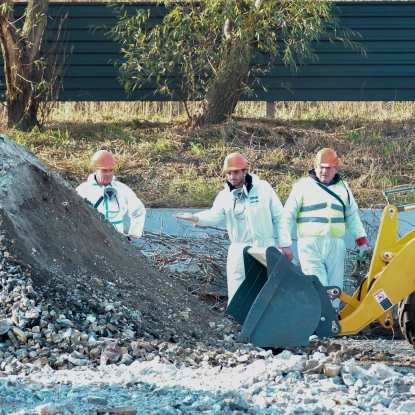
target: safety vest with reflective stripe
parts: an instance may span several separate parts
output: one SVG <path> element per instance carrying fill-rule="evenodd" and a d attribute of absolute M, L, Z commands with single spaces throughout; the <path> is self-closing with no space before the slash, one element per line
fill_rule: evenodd
<path fill-rule="evenodd" d="M 326 234 L 330 231 L 333 236 L 339 237 L 345 235 L 345 219 L 343 206 L 332 196 L 317 185 L 310 185 L 304 188 L 303 199 L 303 203 L 297 218 L 297 232 L 299 236 L 322 236 Z M 330 190 L 338 195 L 347 207 L 348 202 L 348 192 L 342 181 L 330 186 Z"/>

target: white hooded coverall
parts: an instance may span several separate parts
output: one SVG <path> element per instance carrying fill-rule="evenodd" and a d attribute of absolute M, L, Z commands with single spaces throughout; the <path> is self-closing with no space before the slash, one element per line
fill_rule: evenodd
<path fill-rule="evenodd" d="M 118 181 L 114 177 L 111 183 L 105 186 L 100 186 L 95 179 L 95 173 L 88 176 L 87 181 L 79 185 L 76 190 L 81 197 L 88 200 L 93 206 L 109 220 L 120 233 L 124 233 L 126 230 L 124 227 L 124 215 L 127 214 L 130 219 L 130 225 L 128 231 L 131 236 L 141 237 L 144 226 L 146 211 L 142 202 L 128 186 Z M 105 196 L 105 190 L 110 190 L 115 188 L 115 195 L 111 191 Z"/>
<path fill-rule="evenodd" d="M 336 175 L 333 184 L 326 186 L 341 198 L 345 206 L 345 211 L 337 199 L 319 186 L 316 180 L 311 177 L 300 179 L 293 187 L 284 207 L 284 215 L 290 231 L 295 223 L 297 223 L 298 251 L 302 272 L 307 275 L 316 275 L 324 286 L 337 286 L 343 289 L 344 271 L 344 266 L 346 250 L 343 238 L 346 226 L 355 238 L 366 237 L 366 233 L 364 229 L 358 213 L 358 207 L 348 185 Z M 334 300 L 333 306 L 338 308 L 339 300 Z"/>
<path fill-rule="evenodd" d="M 199 219 L 198 225 L 207 226 L 213 226 L 225 218 L 227 229 L 231 243 L 228 253 L 227 266 L 228 304 L 245 278 L 245 271 L 243 257 L 243 249 L 247 246 L 263 247 L 276 246 L 277 242 L 274 235 L 278 235 L 278 243 L 284 247 L 291 246 L 292 241 L 288 229 L 283 220 L 283 206 L 277 195 L 269 183 L 253 174 L 249 174 L 253 181 L 249 193 L 245 184 L 242 189 L 244 195 L 241 200 L 234 198 L 234 192 L 241 189 L 231 190 L 229 183 L 225 184 L 224 189 L 219 192 L 213 204 L 212 208 L 195 214 Z"/>

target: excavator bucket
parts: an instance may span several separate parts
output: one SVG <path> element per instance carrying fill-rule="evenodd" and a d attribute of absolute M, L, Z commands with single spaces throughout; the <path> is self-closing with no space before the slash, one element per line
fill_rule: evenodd
<path fill-rule="evenodd" d="M 274 247 L 263 249 L 248 247 L 244 249 L 245 279 L 232 299 L 226 312 L 233 317 L 243 326 L 238 342 L 251 343 L 259 347 L 277 347 L 304 346 L 309 344 L 309 337 L 314 334 L 320 337 L 326 337 L 339 334 L 341 329 L 327 291 L 336 293 L 335 298 L 341 294 L 339 287 L 324 287 L 316 276 L 304 275 L 300 269 L 294 265 Z"/>

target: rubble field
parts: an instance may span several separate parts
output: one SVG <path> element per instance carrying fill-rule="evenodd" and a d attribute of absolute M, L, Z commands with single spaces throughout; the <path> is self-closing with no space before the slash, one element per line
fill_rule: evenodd
<path fill-rule="evenodd" d="M 362 394 L 371 377 L 390 379 L 394 372 L 381 369 L 389 365 L 407 372 L 397 374 L 399 390 L 386 392 L 393 395 L 404 391 L 404 398 L 389 398 L 375 403 L 396 412 L 400 407 L 415 408 L 413 378 L 409 376 L 415 364 L 415 351 L 404 340 L 368 339 L 362 336 L 311 341 L 308 347 L 266 350 L 234 342 L 241 327 L 224 314 L 223 308 L 214 307 L 188 292 L 180 282 L 157 269 L 152 261 L 115 230 L 58 175 L 47 168 L 27 150 L 5 137 L 0 137 L 0 186 L 3 196 L 0 203 L 0 414 L 38 414 L 101 413 L 96 409 L 115 404 L 109 397 L 114 393 L 107 390 L 105 397 L 89 399 L 76 384 L 93 373 L 118 378 L 124 389 L 139 384 L 151 397 L 151 410 L 139 412 L 161 414 L 200 413 L 207 398 L 195 392 L 188 402 L 190 406 L 197 402 L 201 405 L 193 412 L 182 408 L 188 386 L 184 386 L 179 404 L 171 405 L 163 412 L 154 401 L 154 387 L 148 386 L 150 373 L 170 374 L 169 380 L 183 376 L 179 370 L 192 370 L 192 379 L 198 379 L 198 370 L 204 370 L 203 376 L 214 373 L 217 379 L 223 369 L 230 377 L 249 372 L 249 368 L 265 365 L 258 377 L 252 372 L 248 389 L 267 390 L 267 400 L 270 393 L 264 380 L 271 379 L 276 384 L 291 385 L 298 381 L 310 382 L 334 377 L 333 385 L 352 388 L 360 378 Z M 256 408 L 264 409 L 263 413 L 281 413 L 272 399 L 266 403 L 252 402 L 243 395 L 216 394 L 219 386 L 215 384 L 214 400 L 204 413 L 219 414 L 258 413 Z M 70 392 L 86 404 L 84 413 L 75 405 L 55 406 L 60 383 L 73 385 Z M 356 368 L 376 365 L 377 369 L 369 374 Z M 118 399 L 117 403 L 134 402 L 138 393 L 123 401 Z M 50 385 L 48 394 L 39 385 L 43 382 Z M 336 370 L 344 364 L 342 379 Z M 235 385 L 229 380 L 229 387 L 244 388 L 242 384 Z M 369 407 L 357 405 L 356 413 Z M 22 387 L 30 395 L 30 399 L 22 395 Z M 275 412 L 266 412 L 264 408 L 275 408 Z M 155 396 L 162 402 L 164 393 Z M 92 381 L 102 385 L 102 379 Z M 138 411 L 138 404 L 131 413 Z M 56 386 L 56 395 L 51 394 Z"/>

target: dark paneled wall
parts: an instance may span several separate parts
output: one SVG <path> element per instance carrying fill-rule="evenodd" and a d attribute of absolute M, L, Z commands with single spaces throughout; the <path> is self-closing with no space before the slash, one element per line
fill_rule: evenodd
<path fill-rule="evenodd" d="M 307 101 L 319 100 L 342 101 L 415 100 L 415 2 L 375 2 L 337 3 L 340 9 L 341 25 L 360 32 L 362 38 L 355 38 L 368 50 L 365 57 L 340 44 L 332 44 L 326 40 L 315 46 L 320 60 L 301 68 L 294 76 L 281 62 L 277 62 L 272 72 L 262 78 L 267 89 L 267 93 L 257 86 L 256 97 L 245 97 L 246 100 L 273 101 Z M 121 58 L 119 45 L 110 41 L 101 31 L 91 31 L 90 25 L 115 26 L 116 19 L 112 8 L 103 3 L 50 3 L 50 13 L 52 17 L 68 14 L 66 26 L 66 35 L 68 39 L 68 46 L 73 47 L 73 53 L 69 56 L 64 78 L 64 88 L 58 99 L 62 101 L 109 101 L 140 100 L 162 101 L 168 99 L 164 96 L 154 95 L 151 86 L 140 89 L 127 98 L 123 88 L 117 81 L 117 71 L 112 62 Z M 165 9 L 156 7 L 154 3 L 139 3 L 126 8 L 140 7 L 148 10 L 154 22 L 160 22 Z M 4 91 L 4 74 L 2 66 L 0 72 L 0 92 Z M 24 3 L 16 4 L 16 14 L 21 14 L 24 9 Z M 291 84 L 291 91 L 284 88 L 282 83 Z M 50 18 L 51 28 L 53 22 Z"/>

